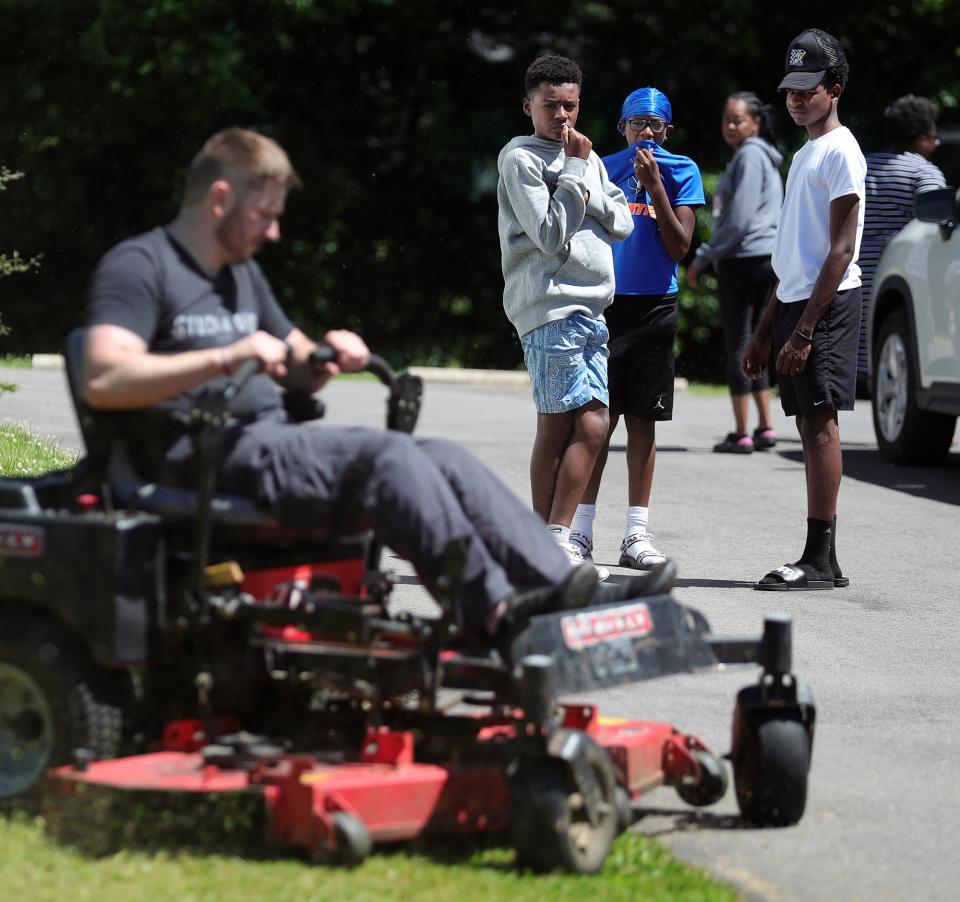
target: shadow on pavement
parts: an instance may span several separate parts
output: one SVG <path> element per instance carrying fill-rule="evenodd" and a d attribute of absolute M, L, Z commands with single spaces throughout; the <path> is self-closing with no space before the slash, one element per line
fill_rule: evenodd
<path fill-rule="evenodd" d="M 634 811 L 634 825 L 646 818 L 653 818 L 666 821 L 662 826 L 643 830 L 644 835 L 651 838 L 681 832 L 696 830 L 740 830 L 753 829 L 752 825 L 746 824 L 739 815 L 721 815 L 702 810 L 637 807 Z"/>
<path fill-rule="evenodd" d="M 706 448 L 691 448 L 684 446 L 658 445 L 656 449 L 658 453 L 677 453 L 700 452 L 707 450 Z M 626 444 L 611 444 L 609 447 L 609 453 L 626 453 Z"/>
<path fill-rule="evenodd" d="M 951 453 L 944 464 L 929 467 L 892 464 L 882 458 L 877 450 L 862 450 L 850 447 L 844 442 L 843 459 L 843 476 L 919 497 L 954 505 L 960 505 L 960 453 Z M 780 452 L 780 456 L 791 461 L 802 462 L 802 452 Z"/>
<path fill-rule="evenodd" d="M 674 584 L 677 588 L 684 587 L 713 588 L 753 588 L 754 581 L 689 578 L 691 579 L 677 578 Z"/>

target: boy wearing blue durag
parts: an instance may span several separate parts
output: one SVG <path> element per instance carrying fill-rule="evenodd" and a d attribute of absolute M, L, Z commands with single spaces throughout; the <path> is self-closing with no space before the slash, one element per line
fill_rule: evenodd
<path fill-rule="evenodd" d="M 666 95 L 652 86 L 633 91 L 624 101 L 617 127 L 628 147 L 602 159 L 611 181 L 625 192 L 633 216 L 634 230 L 628 239 L 613 247 L 616 286 L 614 302 L 606 313 L 609 336 L 609 432 L 573 521 L 571 538 L 586 555 L 592 552 L 595 505 L 611 437 L 622 414 L 627 430 L 628 502 L 627 521 L 618 564 L 647 571 L 663 563 L 667 557 L 654 547 L 649 529 L 649 505 L 656 458 L 655 423 L 672 419 L 674 380 L 674 343 L 678 331 L 677 264 L 689 251 L 695 225 L 695 209 L 705 203 L 701 175 L 695 163 L 687 157 L 670 153 L 663 146 L 673 131 L 672 107 Z"/>

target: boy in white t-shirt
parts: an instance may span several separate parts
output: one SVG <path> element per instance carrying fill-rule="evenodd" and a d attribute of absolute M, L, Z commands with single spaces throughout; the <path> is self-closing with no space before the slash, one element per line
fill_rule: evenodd
<path fill-rule="evenodd" d="M 740 364 L 746 377 L 757 378 L 775 349 L 782 407 L 787 415 L 795 415 L 803 446 L 807 495 L 807 541 L 799 560 L 768 572 L 754 587 L 769 590 L 828 589 L 849 585 L 836 560 L 836 506 L 842 471 L 838 411 L 854 408 L 861 297 L 860 271 L 856 264 L 864 221 L 865 160 L 852 133 L 839 122 L 837 106 L 850 72 L 843 49 L 835 37 L 816 28 L 802 32 L 789 45 L 781 90 L 787 91 L 786 108 L 793 121 L 806 128 L 809 138 L 791 164 L 771 262 L 777 278 L 771 299 L 743 355 Z"/>

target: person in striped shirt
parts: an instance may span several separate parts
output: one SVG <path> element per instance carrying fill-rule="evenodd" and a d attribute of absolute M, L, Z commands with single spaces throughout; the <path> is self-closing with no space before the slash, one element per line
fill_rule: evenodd
<path fill-rule="evenodd" d="M 917 191 L 946 186 L 943 172 L 929 160 L 940 143 L 936 126 L 936 109 L 928 99 L 907 94 L 893 102 L 885 111 L 885 123 L 890 149 L 869 154 L 866 158 L 867 166 L 865 189 L 865 221 L 859 259 L 862 283 L 862 312 L 858 357 L 857 398 L 870 397 L 868 380 L 869 352 L 868 317 L 872 300 L 873 277 L 881 254 L 888 241 L 913 218 L 913 196 Z"/>

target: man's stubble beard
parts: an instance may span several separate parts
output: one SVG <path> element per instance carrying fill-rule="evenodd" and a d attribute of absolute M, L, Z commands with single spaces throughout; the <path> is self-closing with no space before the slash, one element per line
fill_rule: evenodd
<path fill-rule="evenodd" d="M 222 250 L 225 261 L 228 265 L 234 265 L 245 262 L 251 258 L 256 251 L 248 251 L 247 243 L 244 239 L 242 215 L 233 210 L 216 225 L 215 236 Z"/>

